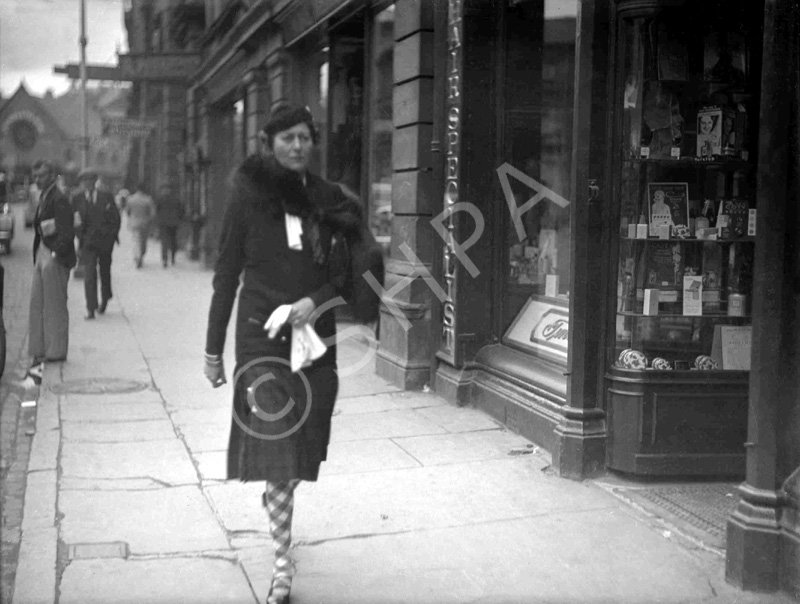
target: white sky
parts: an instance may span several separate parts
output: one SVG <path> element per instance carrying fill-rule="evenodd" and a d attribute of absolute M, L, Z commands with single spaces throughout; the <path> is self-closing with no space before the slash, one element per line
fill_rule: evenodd
<path fill-rule="evenodd" d="M 79 62 L 80 50 L 78 42 L 80 31 L 80 0 L 0 0 L 0 89 L 4 98 L 8 98 L 16 89 L 23 78 L 30 93 L 41 96 L 50 87 L 57 95 L 67 89 L 70 83 L 66 75 L 53 73 L 53 66 Z M 86 0 L 87 30 L 87 63 L 116 64 L 116 51 L 126 52 L 127 44 L 124 23 L 123 0 Z"/>

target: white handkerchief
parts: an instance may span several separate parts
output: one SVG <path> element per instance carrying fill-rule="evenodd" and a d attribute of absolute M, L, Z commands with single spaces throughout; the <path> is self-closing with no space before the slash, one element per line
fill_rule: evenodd
<path fill-rule="evenodd" d="M 292 305 L 281 305 L 274 310 L 265 324 L 263 329 L 269 331 L 268 336 L 271 339 L 275 337 L 280 329 L 287 321 L 292 308 Z"/>
<path fill-rule="evenodd" d="M 326 351 L 327 347 L 318 336 L 310 324 L 305 323 L 299 326 L 293 326 L 292 333 L 291 360 L 290 360 L 292 373 L 297 372 L 298 370 L 311 364 L 313 360 L 320 358 Z"/>
<path fill-rule="evenodd" d="M 302 243 L 301 236 L 303 231 L 302 228 L 302 221 L 300 217 L 295 215 L 285 214 L 285 222 L 288 245 L 289 248 L 295 250 L 302 250 Z"/>

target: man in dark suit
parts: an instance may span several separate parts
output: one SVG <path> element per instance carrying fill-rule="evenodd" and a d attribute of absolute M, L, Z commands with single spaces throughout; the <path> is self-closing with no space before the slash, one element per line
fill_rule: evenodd
<path fill-rule="evenodd" d="M 81 256 L 85 271 L 84 282 L 87 310 L 86 319 L 95 319 L 95 311 L 103 314 L 112 295 L 111 280 L 111 267 L 113 247 L 118 240 L 118 234 L 120 227 L 120 216 L 113 195 L 96 187 L 98 176 L 95 170 L 85 169 L 77 176 L 83 187 L 73 198 L 73 207 L 80 213 L 80 224 L 79 237 Z M 98 264 L 101 284 L 101 300 L 99 306 L 97 298 L 97 280 Z"/>
<path fill-rule="evenodd" d="M 33 178 L 41 194 L 33 224 L 35 232 L 33 251 L 35 268 L 32 282 L 29 319 L 29 353 L 34 360 L 30 373 L 34 379 L 41 376 L 41 363 L 45 361 L 62 361 L 66 359 L 68 347 L 69 320 L 67 304 L 67 287 L 70 270 L 76 263 L 74 244 L 73 213 L 69 201 L 56 185 L 56 172 L 53 164 L 45 160 L 36 160 L 33 164 Z"/>

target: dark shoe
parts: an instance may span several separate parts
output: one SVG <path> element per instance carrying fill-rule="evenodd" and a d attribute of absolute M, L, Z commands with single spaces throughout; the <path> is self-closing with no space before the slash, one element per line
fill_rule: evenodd
<path fill-rule="evenodd" d="M 31 378 L 37 386 L 41 385 L 43 373 L 43 363 L 38 363 L 31 366 L 27 373 L 27 377 Z"/>
<path fill-rule="evenodd" d="M 166 268 L 168 267 L 168 263 L 166 259 L 165 258 L 162 262 L 164 268 Z"/>
<path fill-rule="evenodd" d="M 95 312 L 93 311 L 87 311 L 87 312 L 84 318 L 86 319 L 84 320 L 94 320 L 95 318 Z"/>
<path fill-rule="evenodd" d="M 98 311 L 101 315 L 105 313 L 107 307 L 108 301 L 109 300 L 105 299 L 99 304 Z"/>
<path fill-rule="evenodd" d="M 140 259 L 136 261 L 136 267 L 137 269 L 141 269 L 143 265 L 143 261 L 144 260 Z"/>

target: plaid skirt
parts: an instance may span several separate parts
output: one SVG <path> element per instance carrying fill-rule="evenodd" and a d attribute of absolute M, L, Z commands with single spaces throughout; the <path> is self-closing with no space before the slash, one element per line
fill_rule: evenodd
<path fill-rule="evenodd" d="M 317 481 L 320 463 L 326 459 L 330 435 L 331 418 L 338 389 L 338 377 L 335 364 L 329 362 L 313 365 L 293 374 L 287 365 L 276 363 L 272 364 L 257 360 L 237 365 L 234 375 L 234 389 L 233 412 L 228 451 L 227 475 L 229 479 L 237 478 L 243 481 L 266 480 L 274 482 L 295 479 Z"/>

